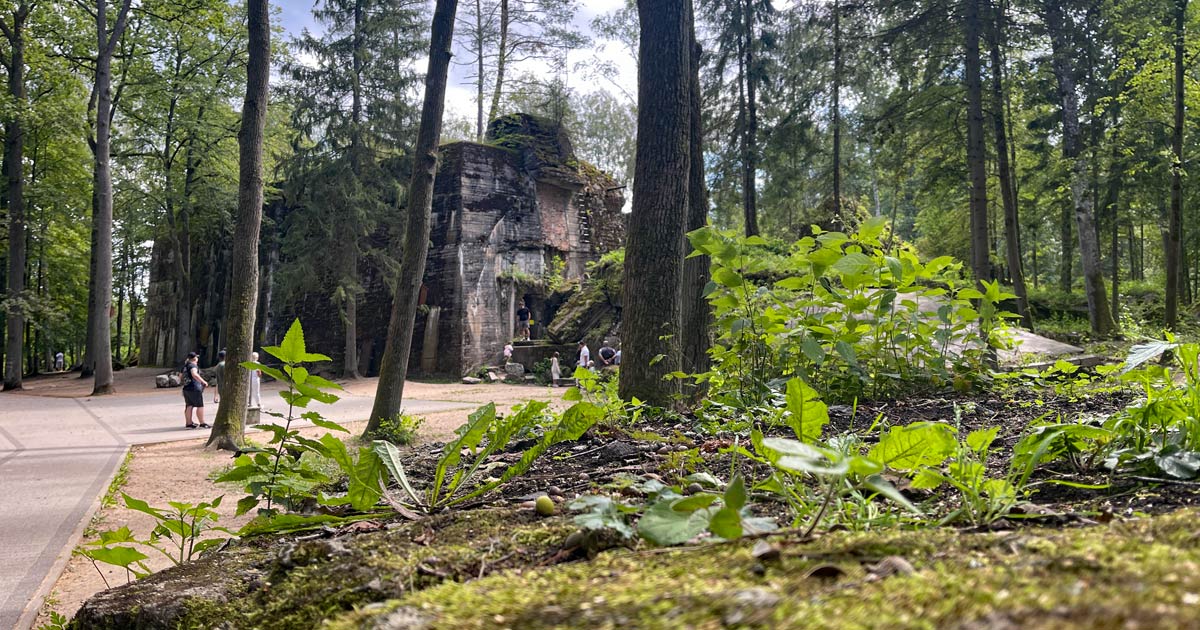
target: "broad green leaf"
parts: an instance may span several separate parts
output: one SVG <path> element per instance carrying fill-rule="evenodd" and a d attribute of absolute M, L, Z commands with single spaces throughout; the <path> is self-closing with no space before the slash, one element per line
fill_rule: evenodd
<path fill-rule="evenodd" d="M 967 436 L 966 440 L 967 446 L 979 454 L 988 449 L 998 434 L 1000 426 L 995 426 L 987 429 L 980 429 L 972 432 Z"/>
<path fill-rule="evenodd" d="M 896 503 L 914 514 L 921 514 L 921 510 L 914 505 L 889 482 L 879 475 L 871 475 L 863 479 L 864 486 Z"/>
<path fill-rule="evenodd" d="M 714 503 L 718 497 L 717 495 L 703 492 L 677 500 L 672 503 L 672 509 L 682 512 L 689 512 L 708 507 Z"/>
<path fill-rule="evenodd" d="M 724 493 L 724 500 L 725 506 L 739 512 L 746 505 L 747 499 L 747 493 L 744 480 L 741 474 L 735 474 L 731 480 Z"/>
<path fill-rule="evenodd" d="M 422 504 L 421 498 L 407 479 L 398 448 L 390 442 L 377 440 L 373 442 L 372 446 L 384 467 L 389 471 L 391 475 L 400 485 L 414 505 Z"/>
<path fill-rule="evenodd" d="M 293 322 L 289 328 L 279 348 L 284 356 L 278 357 L 286 363 L 295 364 L 300 363 L 305 360 L 304 356 L 306 352 L 303 330 L 299 319 L 297 318 Z"/>
<path fill-rule="evenodd" d="M 941 423 L 922 423 L 892 427 L 869 452 L 869 458 L 896 470 L 909 471 L 924 466 L 938 466 L 953 453 L 956 447 L 956 441 L 951 427 Z"/>
<path fill-rule="evenodd" d="M 708 527 L 711 513 L 707 510 L 684 512 L 673 510 L 671 501 L 658 501 L 648 508 L 637 524 L 637 531 L 641 537 L 658 546 L 671 546 L 684 543 L 703 533 Z"/>
<path fill-rule="evenodd" d="M 100 547 L 81 550 L 82 554 L 97 561 L 124 568 L 129 568 L 136 563 L 148 559 L 147 555 L 132 547 L 119 546 Z"/>
<path fill-rule="evenodd" d="M 330 430 L 345 432 L 349 432 L 346 428 L 335 422 L 325 419 L 318 413 L 314 411 L 309 411 L 302 414 L 300 418 L 307 420 L 316 426 Z"/>
<path fill-rule="evenodd" d="M 718 537 L 728 540 L 740 539 L 743 534 L 742 518 L 738 510 L 727 505 L 716 512 L 711 518 L 708 525 L 708 530 Z"/>
<path fill-rule="evenodd" d="M 794 377 L 787 382 L 786 389 L 787 415 L 786 420 L 799 440 L 811 443 L 819 439 L 824 426 L 829 423 L 828 406 L 820 400 L 817 392 L 799 377 Z"/>
<path fill-rule="evenodd" d="M 1178 343 L 1159 341 L 1150 342 L 1139 344 L 1133 346 L 1122 367 L 1120 374 L 1128 372 L 1156 358 L 1164 353 L 1172 350 L 1178 347 Z"/>

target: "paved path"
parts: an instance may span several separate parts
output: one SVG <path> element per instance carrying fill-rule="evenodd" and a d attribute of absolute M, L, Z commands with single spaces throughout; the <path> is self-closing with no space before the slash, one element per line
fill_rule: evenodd
<path fill-rule="evenodd" d="M 197 438 L 202 430 L 183 429 L 181 397 L 177 388 L 111 397 L 69 397 L 7 393 L 0 395 L 0 526 L 0 629 L 25 629 L 31 625 L 45 596 L 60 574 L 87 522 L 130 445 Z M 313 405 L 333 421 L 363 420 L 370 413 L 371 396 L 346 394 L 335 406 Z M 472 402 L 405 399 L 405 411 L 417 414 L 478 406 Z M 264 387 L 265 406 L 280 410 L 281 401 Z M 206 393 L 210 423 L 215 409 Z"/>

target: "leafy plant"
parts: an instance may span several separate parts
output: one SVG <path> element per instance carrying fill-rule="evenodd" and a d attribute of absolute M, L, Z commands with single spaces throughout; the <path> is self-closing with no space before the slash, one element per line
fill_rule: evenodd
<path fill-rule="evenodd" d="M 577 385 L 567 389 L 562 399 L 566 401 L 586 401 L 602 409 L 603 420 L 608 423 L 616 423 L 637 424 L 646 406 L 635 397 L 627 403 L 620 397 L 618 389 L 619 382 L 617 378 L 605 375 L 583 367 L 577 367 L 573 375 Z"/>
<path fill-rule="evenodd" d="M 414 516 L 413 510 L 430 512 L 481 497 L 527 471 L 549 448 L 561 442 L 577 440 L 603 416 L 603 409 L 591 403 L 579 402 L 567 409 L 533 446 L 523 452 L 519 460 L 503 470 L 499 477 L 488 478 L 477 485 L 476 476 L 504 467 L 484 464 L 493 454 L 501 451 L 530 425 L 543 421 L 548 402 L 532 401 L 516 408 L 507 416 L 498 416 L 494 402 L 477 409 L 456 432 L 456 437 L 446 444 L 436 465 L 433 478 L 421 492 L 415 488 L 405 471 L 399 449 L 388 441 L 375 441 L 372 447 L 384 467 L 398 484 L 402 495 L 385 489 L 382 497 L 395 509 L 405 515 Z M 463 451 L 472 451 L 473 456 L 464 458 Z"/>
<path fill-rule="evenodd" d="M 247 449 L 235 459 L 233 467 L 218 477 L 217 482 L 241 483 L 249 494 L 237 503 L 238 516 L 258 507 L 260 515 L 271 517 L 279 514 L 279 506 L 296 512 L 315 502 L 329 506 L 346 505 L 357 511 L 371 509 L 381 497 L 382 464 L 371 447 L 359 447 L 356 457 L 352 456 L 343 442 L 329 433 L 316 440 L 302 436 L 292 425 L 297 419 L 304 419 L 319 427 L 335 431 L 346 432 L 345 428 L 322 417 L 318 412 L 310 410 L 297 415 L 297 409 L 305 409 L 313 400 L 332 405 L 339 397 L 328 391 L 341 386 L 309 372 L 302 364 L 329 360 L 327 355 L 307 352 L 301 324 L 297 318 L 291 325 L 280 346 L 267 346 L 262 349 L 281 361 L 283 365 L 278 369 L 256 362 L 245 362 L 241 365 L 248 369 L 257 369 L 285 384 L 288 388 L 278 393 L 288 405 L 287 413 L 263 412 L 285 420 L 284 425 L 266 424 L 259 426 L 273 434 L 267 449 L 257 448 Z M 326 497 L 318 494 L 318 489 L 332 480 L 317 468 L 306 465 L 302 459 L 306 453 L 333 460 L 349 480 L 349 489 L 345 497 Z"/>
<path fill-rule="evenodd" d="M 913 251 L 902 248 L 895 256 L 888 254 L 881 240 L 886 224 L 881 218 L 867 220 L 852 234 L 814 230 L 814 234 L 795 243 L 788 258 L 763 255 L 768 242 L 758 236 L 744 237 L 706 227 L 688 234 L 694 250 L 691 256 L 708 255 L 712 261 L 712 281 L 706 289 L 718 330 L 713 370 L 695 377 L 712 385 L 717 398 L 754 406 L 768 398 L 775 382 L 799 375 L 824 398 L 841 401 L 898 393 L 919 385 L 969 384 L 985 375 L 994 348 L 1005 344 L 1005 320 L 1012 315 L 999 309 L 998 303 L 1010 297 L 993 282 L 978 290 L 960 276 L 961 264 L 943 256 L 923 264 Z"/>
<path fill-rule="evenodd" d="M 418 416 L 401 413 L 394 417 L 382 420 L 372 435 L 376 439 L 387 441 L 397 445 L 405 446 L 412 444 L 416 441 L 419 432 L 424 423 L 424 419 Z"/>
<path fill-rule="evenodd" d="M 156 508 L 143 501 L 122 493 L 126 507 L 153 517 L 157 523 L 147 539 L 137 539 L 128 527 L 102 532 L 98 540 L 87 543 L 76 550 L 78 554 L 89 559 L 108 585 L 103 573 L 95 563 L 100 562 L 124 568 L 128 574 L 141 579 L 152 572 L 144 562 L 149 558 L 134 545 L 142 545 L 157 551 L 176 565 L 190 561 L 206 550 L 225 542 L 222 538 L 200 539 L 209 530 L 229 533 L 227 529 L 215 526 L 221 515 L 215 509 L 221 505 L 222 497 L 196 504 L 171 501 L 166 508 Z"/>

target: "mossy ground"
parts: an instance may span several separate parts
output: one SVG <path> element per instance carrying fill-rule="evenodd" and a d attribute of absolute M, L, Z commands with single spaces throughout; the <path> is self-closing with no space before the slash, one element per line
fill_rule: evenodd
<path fill-rule="evenodd" d="M 335 620 L 331 628 L 367 627 L 396 610 L 410 610 L 436 628 L 712 628 L 727 627 L 816 628 L 1185 628 L 1200 625 L 1200 532 L 1194 511 L 1186 510 L 1165 516 L 1072 529 L 1025 529 L 1005 532 L 970 534 L 950 529 L 829 534 L 813 542 L 784 544 L 780 561 L 761 565 L 752 555 L 750 542 L 665 551 L 609 551 L 593 560 L 540 569 L 511 570 L 466 583 L 443 583 Z M 881 577 L 868 568 L 890 554 L 903 557 L 916 568 L 913 574 Z M 835 579 L 809 577 L 816 566 L 836 565 L 845 574 Z"/>

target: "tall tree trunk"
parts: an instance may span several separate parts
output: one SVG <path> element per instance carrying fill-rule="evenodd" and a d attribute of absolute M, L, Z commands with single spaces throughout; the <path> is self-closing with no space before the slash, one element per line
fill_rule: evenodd
<path fill-rule="evenodd" d="M 1165 304 L 1165 324 L 1168 329 L 1175 330 L 1178 323 L 1178 310 L 1180 299 L 1180 288 L 1182 243 L 1182 193 L 1183 147 L 1185 101 L 1184 84 L 1185 22 L 1187 0 L 1175 0 L 1174 65 L 1174 123 L 1172 134 L 1171 204 L 1169 217 L 1165 258 L 1166 275 Z"/>
<path fill-rule="evenodd" d="M 448 71 L 450 61 L 457 0 L 436 0 L 431 28 L 430 51 L 422 111 L 414 153 L 414 162 L 409 187 L 409 199 L 400 276 L 397 283 L 375 398 L 365 436 L 372 435 L 382 420 L 396 417 L 400 413 L 411 348 L 412 335 L 428 252 L 434 179 L 439 159 L 438 147 L 441 131 Z"/>
<path fill-rule="evenodd" d="M 483 9 L 481 0 L 475 0 L 475 28 L 476 64 L 476 111 L 476 141 L 482 143 L 484 139 L 484 106 L 485 74 L 484 43 Z"/>
<path fill-rule="evenodd" d="M 710 263 L 708 255 L 684 259 L 683 275 L 681 328 L 682 336 L 682 368 L 685 373 L 696 374 L 707 372 L 710 364 L 709 357 L 711 314 L 708 302 L 704 294 L 704 288 L 710 280 Z M 701 48 L 695 37 L 694 13 L 689 15 L 691 44 L 689 83 L 690 114 L 689 161 L 687 232 L 707 226 L 708 202 L 704 177 L 702 101 L 699 75 Z M 685 251 L 690 249 L 685 239 Z"/>
<path fill-rule="evenodd" d="M 833 33 L 834 59 L 832 89 L 831 118 L 832 134 L 832 167 L 833 171 L 832 218 L 838 221 L 842 221 L 841 203 L 842 199 L 841 186 L 841 139 L 840 98 L 842 71 L 841 10 L 840 0 L 834 0 L 833 7 Z"/>
<path fill-rule="evenodd" d="M 990 32 L 991 87 L 993 106 L 993 121 L 1000 189 L 1004 213 L 1006 259 L 1012 284 L 1017 298 L 1017 307 L 1023 327 L 1033 330 L 1033 321 L 1028 299 L 1021 254 L 1019 213 L 1015 182 L 1015 166 L 1010 160 L 1007 127 L 1005 121 L 1005 100 L 1002 81 L 1003 61 L 1001 53 L 1001 45 L 1005 16 L 1000 6 L 994 6 L 992 25 Z"/>
<path fill-rule="evenodd" d="M 1106 212 L 1111 228 L 1110 237 L 1111 291 L 1111 310 L 1115 320 L 1120 312 L 1120 248 L 1119 232 L 1120 224 L 1119 202 L 1122 182 L 1121 144 L 1117 141 L 1118 136 L 1121 104 L 1117 100 L 1111 107 L 1112 129 L 1114 138 L 1111 144 L 1110 164 L 1108 176 L 1105 202 Z"/>
<path fill-rule="evenodd" d="M 1071 166 L 1071 191 L 1083 269 L 1086 295 L 1092 332 L 1099 337 L 1109 337 L 1117 331 L 1111 312 L 1102 275 L 1098 237 L 1095 223 L 1091 190 L 1088 180 L 1087 164 L 1082 149 L 1075 75 L 1070 62 L 1075 53 L 1068 43 L 1066 27 L 1062 7 L 1056 0 L 1046 0 L 1043 6 L 1045 23 L 1051 39 L 1053 73 L 1056 77 L 1061 105 L 1063 136 L 1063 157 Z"/>
<path fill-rule="evenodd" d="M 965 85 L 967 96 L 967 144 L 966 149 L 970 183 L 969 212 L 970 218 L 971 266 L 977 282 L 992 280 L 989 255 L 986 159 L 983 127 L 981 65 L 979 44 L 981 27 L 979 0 L 965 0 Z"/>
<path fill-rule="evenodd" d="M 25 290 L 26 244 L 26 222 L 24 198 L 24 148 L 25 132 L 23 123 L 25 96 L 25 39 L 24 26 L 31 8 L 28 3 L 22 3 L 11 13 L 12 21 L 11 27 L 6 19 L 0 19 L 0 26 L 10 46 L 7 62 L 9 95 L 15 105 L 4 125 L 5 133 L 4 163 L 7 181 L 8 219 L 7 296 L 20 297 Z M 25 321 L 23 307 L 19 305 L 10 306 L 6 319 L 6 346 L 3 390 L 22 390 L 23 336 Z"/>
<path fill-rule="evenodd" d="M 756 69 L 754 11 L 750 0 L 744 0 L 743 6 L 744 74 L 746 97 L 746 125 L 744 129 L 743 152 L 743 195 L 746 235 L 753 236 L 759 234 L 757 204 L 757 162 L 758 158 L 757 135 L 758 128 L 757 115 L 757 91 L 758 73 Z"/>
<path fill-rule="evenodd" d="M 344 338 L 342 376 L 352 380 L 360 378 L 358 370 L 357 318 L 358 280 L 358 245 L 359 227 L 355 218 L 356 212 L 350 209 L 350 215 L 341 224 L 342 234 L 339 245 L 343 248 L 341 277 L 342 299 L 341 310 Z M 359 189 L 363 188 L 364 155 L 365 149 L 362 128 L 364 124 L 362 75 L 365 58 L 363 24 L 363 0 L 357 0 L 354 6 L 354 15 L 352 93 L 352 131 L 350 152 L 351 166 Z M 352 207 L 352 200 L 347 200 L 347 208 Z"/>
<path fill-rule="evenodd" d="M 110 139 L 112 115 L 111 64 L 114 50 L 124 31 L 131 0 L 123 0 L 112 33 L 108 31 L 106 19 L 107 0 L 96 0 L 96 24 L 98 52 L 95 78 L 96 112 L 94 170 L 95 209 L 93 218 L 95 258 L 94 279 L 94 299 L 88 299 L 93 313 L 90 319 L 91 355 L 93 360 L 94 378 L 93 396 L 114 393 L 111 345 L 110 312 L 113 280 L 112 228 L 113 224 L 113 198 L 110 162 Z"/>
<path fill-rule="evenodd" d="M 263 202 L 263 143 L 268 103 L 270 66 L 269 0 L 247 0 L 248 42 L 247 82 L 239 134 L 239 183 L 238 206 L 233 239 L 231 299 L 227 311 L 227 323 L 224 329 L 227 353 L 225 370 L 221 385 L 221 400 L 207 445 L 226 450 L 236 450 L 243 442 L 245 415 L 249 391 L 249 374 L 240 364 L 251 359 L 258 292 L 258 252 Z"/>
<path fill-rule="evenodd" d="M 499 38 L 497 52 L 496 76 L 488 118 L 488 123 L 498 117 L 508 59 L 510 15 L 509 0 L 500 0 L 500 9 Z"/>
<path fill-rule="evenodd" d="M 1059 267 L 1059 289 L 1064 293 L 1070 293 L 1073 288 L 1074 247 L 1073 204 L 1069 200 L 1061 209 L 1059 222 L 1061 251 Z"/>
<path fill-rule="evenodd" d="M 623 305 L 623 322 L 625 357 L 619 377 L 619 395 L 627 401 L 635 397 L 657 406 L 668 406 L 679 391 L 678 382 L 664 378 L 681 367 L 681 345 L 683 261 L 683 232 L 688 220 L 692 145 L 692 55 L 691 0 L 638 0 L 640 31 L 638 86 L 638 125 L 633 200 L 626 246 Z"/>

